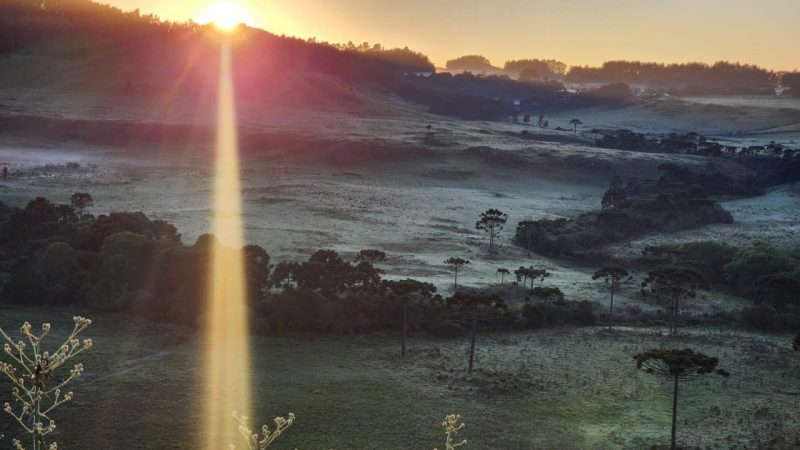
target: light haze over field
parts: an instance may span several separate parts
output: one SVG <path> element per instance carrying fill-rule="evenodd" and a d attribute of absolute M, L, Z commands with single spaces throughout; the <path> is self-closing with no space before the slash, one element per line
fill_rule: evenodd
<path fill-rule="evenodd" d="M 684 0 L 666 1 L 652 0 L 568 1 L 516 0 L 475 1 L 443 0 L 411 0 L 400 2 L 384 0 L 236 0 L 225 4 L 238 4 L 249 12 L 248 24 L 277 33 L 339 43 L 368 41 L 389 46 L 409 47 L 427 54 L 436 65 L 443 66 L 446 60 L 465 54 L 480 53 L 501 66 L 505 60 L 531 57 L 559 59 L 571 65 L 598 65 L 605 61 L 622 59 L 667 62 L 701 61 L 710 63 L 719 60 L 737 61 L 760 65 L 775 70 L 794 70 L 800 68 L 800 59 L 790 47 L 800 41 L 800 2 L 793 0 Z M 123 8 L 155 13 L 165 19 L 208 21 L 203 12 L 215 1 L 204 0 L 164 1 L 156 0 L 107 0 L 110 4 Z"/>

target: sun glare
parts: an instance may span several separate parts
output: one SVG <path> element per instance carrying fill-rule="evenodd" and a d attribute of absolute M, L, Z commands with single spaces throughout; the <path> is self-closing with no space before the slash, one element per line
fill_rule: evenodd
<path fill-rule="evenodd" d="M 237 251 L 243 244 L 241 198 L 233 80 L 231 72 L 231 52 L 229 43 L 226 39 L 222 44 L 219 80 L 219 94 L 215 182 L 213 202 L 213 234 L 219 239 L 220 245 L 215 245 L 212 250 L 210 267 L 208 308 L 209 314 L 206 326 L 206 373 L 208 377 L 205 399 L 205 416 L 206 450 L 216 450 L 227 447 L 227 443 L 235 441 L 236 426 L 232 419 L 232 412 L 236 410 L 243 415 L 249 415 L 250 403 L 250 366 L 249 335 L 246 311 L 246 296 L 244 266 L 241 253 Z"/>
<path fill-rule="evenodd" d="M 239 25 L 243 23 L 247 23 L 249 18 L 249 14 L 245 8 L 235 3 L 215 3 L 207 7 L 200 15 L 198 19 L 199 23 L 212 23 L 219 28 L 225 31 L 231 31 Z"/>

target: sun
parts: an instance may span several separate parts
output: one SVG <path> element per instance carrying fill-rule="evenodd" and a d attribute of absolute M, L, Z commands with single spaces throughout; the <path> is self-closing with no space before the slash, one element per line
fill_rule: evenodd
<path fill-rule="evenodd" d="M 202 11 L 198 18 L 198 22 L 202 24 L 208 23 L 212 23 L 219 28 L 225 31 L 231 31 L 239 25 L 243 23 L 247 23 L 249 19 L 249 14 L 246 9 L 236 3 L 228 2 L 211 4 Z"/>

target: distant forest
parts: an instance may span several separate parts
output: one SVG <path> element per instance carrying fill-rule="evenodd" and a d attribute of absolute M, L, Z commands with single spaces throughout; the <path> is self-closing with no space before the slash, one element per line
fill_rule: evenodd
<path fill-rule="evenodd" d="M 696 62 L 676 64 L 668 64 L 633 61 L 608 61 L 599 67 L 579 66 L 568 67 L 565 63 L 555 60 L 526 59 L 507 61 L 502 68 L 492 64 L 488 58 L 480 55 L 467 55 L 447 61 L 446 70 L 453 72 L 469 72 L 494 76 L 504 75 L 522 82 L 555 81 L 577 84 L 600 84 L 623 83 L 657 89 L 678 89 L 680 93 L 747 94 L 772 93 L 774 87 L 781 84 L 792 89 L 793 93 L 800 94 L 800 72 L 789 73 L 773 71 L 753 65 L 721 61 L 711 64 Z"/>
<path fill-rule="evenodd" d="M 685 87 L 694 85 L 698 90 L 703 90 L 710 86 L 737 91 L 729 93 L 753 93 L 758 90 L 770 90 L 780 82 L 782 73 L 772 71 L 753 65 L 720 61 L 711 65 L 697 62 L 678 64 L 666 64 L 631 61 L 611 61 L 605 63 L 600 67 L 571 67 L 565 78 L 566 81 L 576 83 L 599 82 L 623 82 L 631 84 L 646 84 L 659 87 Z"/>

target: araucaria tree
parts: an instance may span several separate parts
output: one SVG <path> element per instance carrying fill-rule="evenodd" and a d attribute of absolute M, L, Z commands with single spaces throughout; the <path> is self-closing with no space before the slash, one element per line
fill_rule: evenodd
<path fill-rule="evenodd" d="M 478 314 L 480 308 L 506 309 L 505 301 L 496 294 L 478 293 L 471 293 L 457 292 L 451 297 L 445 300 L 448 307 L 454 306 L 464 311 L 468 314 L 471 325 L 470 350 L 469 354 L 468 373 L 472 373 L 474 357 L 475 343 L 478 325 Z"/>
<path fill-rule="evenodd" d="M 511 272 L 506 268 L 498 268 L 497 271 L 498 274 L 500 274 L 501 280 L 501 285 L 505 283 L 504 282 L 505 277 Z"/>
<path fill-rule="evenodd" d="M 549 307 L 554 302 L 562 301 L 564 298 L 563 292 L 557 287 L 552 287 L 538 286 L 531 289 L 528 293 L 533 297 L 541 300 L 544 304 L 544 320 L 547 324 L 549 320 Z"/>
<path fill-rule="evenodd" d="M 84 212 L 86 208 L 93 206 L 93 200 L 92 196 L 88 193 L 79 193 L 77 192 L 71 195 L 70 202 L 71 206 L 78 212 L 78 217 L 82 217 Z"/>
<path fill-rule="evenodd" d="M 694 269 L 680 266 L 671 265 L 659 268 L 649 273 L 647 278 L 642 283 L 642 287 L 650 285 L 651 293 L 657 298 L 667 303 L 672 317 L 670 332 L 675 336 L 678 332 L 678 320 L 681 301 L 696 297 L 698 290 L 706 290 L 710 288 L 708 281 L 702 273 Z"/>
<path fill-rule="evenodd" d="M 609 330 L 613 324 L 613 315 L 614 293 L 618 290 L 622 280 L 630 278 L 628 271 L 621 267 L 615 266 L 605 266 L 595 272 L 592 278 L 596 280 L 602 279 L 609 287 L 610 293 L 609 316 Z"/>
<path fill-rule="evenodd" d="M 444 259 L 444 264 L 451 265 L 454 269 L 454 289 L 458 287 L 457 280 L 458 282 L 458 273 L 460 268 L 470 263 L 470 261 L 457 257 L 451 257 L 445 260 Z"/>
<path fill-rule="evenodd" d="M 577 127 L 578 125 L 582 125 L 582 123 L 579 119 L 575 118 L 574 118 L 569 122 L 574 128 L 574 133 L 577 134 Z"/>
<path fill-rule="evenodd" d="M 410 301 L 419 301 L 430 300 L 436 291 L 436 287 L 433 284 L 421 282 L 412 279 L 396 280 L 383 280 L 380 286 L 388 293 L 400 297 L 402 301 L 402 332 L 401 355 L 405 355 L 408 325 L 408 307 Z"/>
<path fill-rule="evenodd" d="M 386 253 L 380 250 L 374 249 L 365 249 L 360 251 L 356 257 L 356 261 L 361 262 L 368 262 L 373 265 L 378 262 L 382 262 L 386 260 Z"/>
<path fill-rule="evenodd" d="M 489 209 L 482 213 L 475 225 L 476 229 L 487 233 L 489 237 L 489 254 L 492 255 L 496 254 L 495 247 L 495 240 L 507 221 L 509 215 L 497 209 Z"/>
<path fill-rule="evenodd" d="M 669 378 L 673 383 L 672 425 L 671 430 L 671 449 L 676 450 L 676 436 L 678 389 L 680 380 L 688 380 L 701 375 L 712 373 L 718 364 L 717 358 L 707 356 L 701 353 L 696 353 L 690 349 L 681 350 L 677 349 L 670 350 L 660 349 L 656 349 L 634 355 L 637 368 L 652 374 L 657 374 Z M 719 369 L 715 372 L 726 377 L 730 374 L 723 369 Z"/>
<path fill-rule="evenodd" d="M 78 337 L 92 322 L 88 319 L 77 316 L 73 318 L 74 326 L 72 331 L 60 346 L 56 347 L 51 351 L 47 351 L 41 346 L 51 329 L 50 323 L 42 324 L 40 334 L 35 334 L 30 324 L 26 321 L 20 329 L 21 338 L 15 341 L 0 327 L 0 335 L 5 342 L 4 353 L 11 363 L 0 361 L 0 374 L 5 376 L 11 384 L 13 403 L 6 402 L 3 408 L 4 412 L 12 417 L 22 428 L 31 441 L 31 450 L 57 450 L 57 444 L 48 437 L 57 427 L 51 416 L 52 411 L 73 399 L 73 392 L 64 392 L 66 386 L 83 374 L 84 369 L 81 363 L 74 364 L 67 374 L 61 374 L 59 369 L 81 353 L 93 347 L 91 339 L 81 341 Z M 19 440 L 13 440 L 14 448 L 18 450 L 25 448 Z"/>

